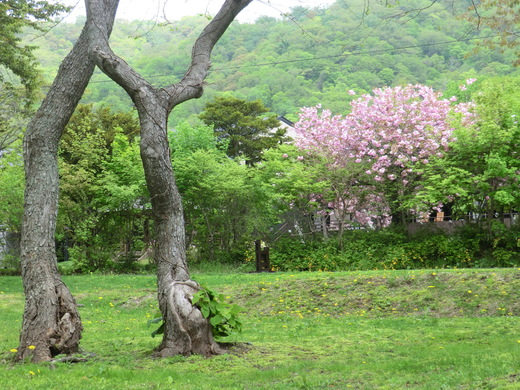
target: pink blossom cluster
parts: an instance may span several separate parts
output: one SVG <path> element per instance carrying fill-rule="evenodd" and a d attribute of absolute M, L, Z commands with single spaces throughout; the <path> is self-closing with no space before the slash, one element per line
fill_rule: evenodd
<path fill-rule="evenodd" d="M 455 104 L 454 99 L 443 99 L 440 94 L 429 87 L 421 85 L 391 87 L 375 89 L 372 95 L 366 94 L 351 102 L 352 112 L 344 117 L 338 115 L 333 116 L 329 110 L 321 110 L 321 106 L 302 108 L 299 121 L 295 124 L 295 130 L 299 136 L 295 142 L 298 147 L 311 153 L 316 153 L 326 158 L 330 169 L 337 167 L 345 168 L 357 164 L 366 164 L 365 173 L 379 184 L 388 181 L 399 181 L 402 186 L 413 186 L 423 164 L 427 164 L 433 156 L 442 157 L 449 145 L 454 139 L 452 125 L 455 113 L 460 113 L 462 124 L 468 124 L 473 118 L 471 111 L 472 104 L 466 103 Z"/>
<path fill-rule="evenodd" d="M 462 92 L 463 91 L 467 90 L 467 86 L 468 86 L 474 83 L 477 80 L 474 78 L 470 78 L 466 80 L 465 84 L 459 86 L 459 88 Z"/>
<path fill-rule="evenodd" d="M 464 115 L 470 115 L 468 104 L 459 104 L 454 107 L 450 100 L 441 98 L 440 93 L 434 92 L 430 87 L 419 85 L 408 85 L 403 87 L 374 89 L 374 95 L 365 95 L 351 102 L 352 110 L 350 114 L 344 117 L 337 115 L 333 117 L 328 109 L 319 112 L 320 106 L 306 108 L 302 108 L 299 120 L 294 127 L 299 135 L 296 143 L 300 148 L 332 158 L 334 164 L 344 165 L 350 161 L 371 163 L 368 174 L 373 174 L 376 180 L 381 180 L 385 177 L 391 180 L 396 180 L 395 167 L 400 174 L 406 176 L 418 162 L 426 164 L 431 156 L 441 156 L 453 139 L 453 129 L 450 125 L 451 114 L 456 110 Z"/>

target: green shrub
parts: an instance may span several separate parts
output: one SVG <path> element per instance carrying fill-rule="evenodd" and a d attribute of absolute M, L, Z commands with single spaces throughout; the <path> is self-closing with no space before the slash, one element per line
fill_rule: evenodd
<path fill-rule="evenodd" d="M 21 268 L 20 257 L 16 255 L 9 253 L 5 253 L 0 258 L 0 275 L 21 275 Z"/>
<path fill-rule="evenodd" d="M 501 225 L 494 227 L 493 233 L 494 239 L 490 240 L 489 235 L 476 224 L 468 224 L 457 230 L 452 235 L 439 230 L 426 230 L 409 237 L 405 233 L 389 229 L 377 231 L 367 230 L 348 231 L 340 238 L 332 236 L 327 240 L 315 239 L 304 242 L 298 237 L 289 237 L 279 240 L 271 249 L 271 263 L 274 269 L 280 271 L 333 271 L 386 269 L 390 270 L 401 269 L 450 268 L 493 267 L 511 267 L 520 265 L 520 249 L 518 242 L 520 234 L 515 228 L 508 229 Z"/>

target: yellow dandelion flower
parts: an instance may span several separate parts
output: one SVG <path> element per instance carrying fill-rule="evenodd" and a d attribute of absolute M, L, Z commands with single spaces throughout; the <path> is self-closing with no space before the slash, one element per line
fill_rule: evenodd
<path fill-rule="evenodd" d="M 19 351 L 15 348 L 14 348 L 9 351 L 12 353 L 16 353 Z"/>
<path fill-rule="evenodd" d="M 33 376 L 36 374 L 32 371 L 29 371 L 29 374 Z"/>
<path fill-rule="evenodd" d="M 28 349 L 33 350 L 36 348 L 34 345 L 30 345 L 29 347 L 28 345 Z"/>

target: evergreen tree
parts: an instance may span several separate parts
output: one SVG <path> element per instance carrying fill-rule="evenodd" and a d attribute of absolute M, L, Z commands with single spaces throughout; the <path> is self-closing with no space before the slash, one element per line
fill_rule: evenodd
<path fill-rule="evenodd" d="M 213 102 L 207 103 L 204 110 L 198 117 L 206 124 L 214 126 L 215 135 L 219 141 L 228 140 L 227 156 L 234 158 L 244 156 L 248 165 L 253 165 L 261 160 L 263 151 L 276 146 L 284 140 L 285 130 L 279 128 L 280 123 L 274 114 L 267 114 L 269 110 L 260 100 L 248 101 L 232 97 L 216 97 Z"/>

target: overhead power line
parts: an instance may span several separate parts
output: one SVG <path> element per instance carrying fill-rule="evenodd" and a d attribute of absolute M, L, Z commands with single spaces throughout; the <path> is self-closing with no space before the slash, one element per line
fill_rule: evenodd
<path fill-rule="evenodd" d="M 307 58 L 297 58 L 288 60 L 267 62 L 247 65 L 236 65 L 213 68 L 212 71 L 220 71 L 244 69 L 258 68 L 266 66 L 272 66 L 279 65 L 302 62 L 309 62 L 337 58 L 345 58 L 360 55 L 368 55 L 407 50 L 412 49 L 428 47 L 439 45 L 448 45 L 463 42 L 482 40 L 496 37 L 499 35 L 493 35 L 491 36 L 466 38 L 449 40 L 445 41 L 440 41 L 423 44 L 410 45 L 399 47 L 380 49 L 356 50 L 346 52 L 341 54 L 325 56 L 319 56 Z M 145 79 L 150 79 L 164 77 L 174 77 L 181 78 L 183 75 L 164 74 L 159 75 L 150 75 L 145 77 Z M 94 84 L 113 82 L 109 79 L 107 80 L 94 80 L 89 83 Z M 50 88 L 50 85 L 46 85 L 42 88 Z"/>
<path fill-rule="evenodd" d="M 384 49 L 364 50 L 350 51 L 346 53 L 335 55 L 314 57 L 305 59 L 301 58 L 291 60 L 275 61 L 257 64 L 247 65 L 239 65 L 219 68 L 213 69 L 219 71 L 224 70 L 228 70 L 246 68 L 277 65 L 291 63 L 313 61 L 336 58 L 348 57 L 358 55 L 375 54 L 396 51 L 400 51 L 417 48 L 429 47 L 439 45 L 444 45 L 475 40 L 481 40 L 496 37 L 499 35 L 493 35 L 495 36 L 478 37 L 468 38 L 446 41 L 442 41 L 425 44 L 410 45 L 401 47 Z"/>

